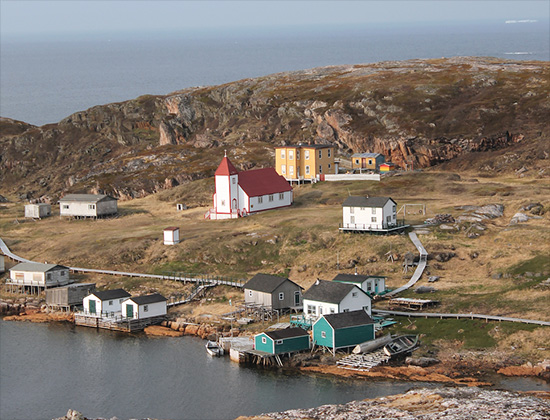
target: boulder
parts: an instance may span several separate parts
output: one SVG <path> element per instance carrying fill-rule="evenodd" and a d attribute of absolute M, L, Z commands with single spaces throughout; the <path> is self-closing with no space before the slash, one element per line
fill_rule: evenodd
<path fill-rule="evenodd" d="M 527 222 L 529 220 L 529 216 L 526 215 L 526 214 L 519 212 L 515 214 L 510 221 L 510 225 Z"/>
<path fill-rule="evenodd" d="M 409 365 L 417 366 L 422 367 L 427 367 L 435 364 L 440 363 L 440 360 L 436 358 L 428 357 L 408 357 L 405 359 L 405 363 Z"/>

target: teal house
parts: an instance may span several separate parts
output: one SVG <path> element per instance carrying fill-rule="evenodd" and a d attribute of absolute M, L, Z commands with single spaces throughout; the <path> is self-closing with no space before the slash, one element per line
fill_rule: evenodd
<path fill-rule="evenodd" d="M 363 310 L 357 310 L 353 311 L 323 315 L 312 325 L 313 335 L 313 344 L 316 346 L 323 346 L 332 349 L 333 353 L 338 349 L 351 347 L 367 341 L 373 340 L 375 337 L 374 320 Z"/>
<path fill-rule="evenodd" d="M 370 275 L 350 274 L 340 273 L 332 280 L 336 282 L 354 284 L 356 285 L 364 291 L 372 295 L 384 294 L 386 290 L 385 282 L 386 276 L 374 276 Z"/>
<path fill-rule="evenodd" d="M 308 333 L 303 329 L 298 327 L 265 332 L 258 334 L 254 337 L 254 349 L 274 355 L 278 354 L 299 352 L 300 351 L 310 349 L 310 338 Z"/>

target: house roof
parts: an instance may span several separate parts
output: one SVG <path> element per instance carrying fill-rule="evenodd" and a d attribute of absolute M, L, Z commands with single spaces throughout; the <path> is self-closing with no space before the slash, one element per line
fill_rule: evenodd
<path fill-rule="evenodd" d="M 302 289 L 301 287 L 287 278 L 271 275 L 266 274 L 258 273 L 244 285 L 244 289 L 248 289 L 262 292 L 267 293 L 271 293 L 277 289 L 281 284 L 287 281 L 291 282 L 297 286 Z"/>
<path fill-rule="evenodd" d="M 390 200 L 395 204 L 397 203 L 390 197 L 374 197 L 352 196 L 347 197 L 342 206 L 345 207 L 384 207 L 388 200 Z"/>
<path fill-rule="evenodd" d="M 98 202 L 103 201 L 118 200 L 115 198 L 107 195 L 101 194 L 98 195 L 94 194 L 68 194 L 63 197 L 59 199 L 59 202 L 73 201 L 74 202 Z"/>
<path fill-rule="evenodd" d="M 168 227 L 163 230 L 165 231 L 174 231 L 179 230 L 179 227 Z"/>
<path fill-rule="evenodd" d="M 112 289 L 114 290 L 99 291 L 93 292 L 92 295 L 93 295 L 100 299 L 101 301 L 114 299 L 127 298 L 131 296 L 130 293 L 129 293 L 122 289 Z"/>
<path fill-rule="evenodd" d="M 265 332 L 265 334 L 274 340 L 289 338 L 299 337 L 304 336 L 309 336 L 308 332 L 303 329 L 299 327 L 294 328 L 290 328 L 277 330 L 273 331 Z"/>
<path fill-rule="evenodd" d="M 330 148 L 334 148 L 334 145 L 328 144 L 299 144 L 297 145 L 277 146 L 276 149 L 280 149 L 285 148 L 285 149 L 292 148 L 298 149 L 299 148 L 312 148 L 317 149 Z"/>
<path fill-rule="evenodd" d="M 379 156 L 383 156 L 379 153 L 357 153 L 352 155 L 352 159 L 354 157 L 371 158 L 375 158 Z"/>
<path fill-rule="evenodd" d="M 335 282 L 322 280 L 319 280 L 311 286 L 304 294 L 303 299 L 322 302 L 338 304 L 349 294 L 351 290 L 355 288 L 359 289 L 362 293 L 367 294 L 355 285 L 348 283 Z"/>
<path fill-rule="evenodd" d="M 323 315 L 327 322 L 335 329 L 344 328 L 362 325 L 373 324 L 374 321 L 365 311 L 360 309 L 360 310 Z"/>
<path fill-rule="evenodd" d="M 139 305 L 154 303 L 159 302 L 167 301 L 167 298 L 157 293 L 153 294 L 147 295 L 142 296 L 132 297 L 128 299 Z"/>
<path fill-rule="evenodd" d="M 358 283 L 362 283 L 366 280 L 371 276 L 357 274 L 353 274 L 339 273 L 338 275 L 334 277 L 332 281 L 341 282 L 346 282 L 351 283 L 349 282 Z"/>
<path fill-rule="evenodd" d="M 215 172 L 215 175 L 234 175 L 239 174 L 237 170 L 231 162 L 225 155 L 220 164 Z"/>
<path fill-rule="evenodd" d="M 261 169 L 258 169 L 240 172 L 238 180 L 239 185 L 242 189 L 249 197 L 253 197 L 284 192 L 293 190 L 292 188 L 286 179 L 277 173 L 274 168 L 265 168 Z"/>
<path fill-rule="evenodd" d="M 29 262 L 25 262 L 23 263 L 19 263 L 10 269 L 14 271 L 35 272 L 47 272 L 57 268 L 58 270 L 65 269 L 69 268 L 61 265 L 53 264 Z"/>
<path fill-rule="evenodd" d="M 391 162 L 386 162 L 384 163 L 383 163 L 379 166 L 395 166 L 395 164 Z"/>

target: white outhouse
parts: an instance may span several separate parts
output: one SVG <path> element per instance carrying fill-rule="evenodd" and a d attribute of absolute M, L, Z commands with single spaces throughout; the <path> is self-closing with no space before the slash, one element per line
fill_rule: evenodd
<path fill-rule="evenodd" d="M 51 204 L 39 203 L 37 204 L 29 204 L 25 205 L 25 217 L 28 218 L 39 219 L 51 216 Z"/>
<path fill-rule="evenodd" d="M 167 245 L 174 245 L 179 243 L 180 242 L 179 229 L 178 227 L 169 227 L 165 229 L 164 230 L 164 244 Z"/>

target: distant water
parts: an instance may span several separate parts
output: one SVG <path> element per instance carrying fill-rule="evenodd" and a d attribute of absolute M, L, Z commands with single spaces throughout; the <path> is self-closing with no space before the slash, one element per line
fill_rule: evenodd
<path fill-rule="evenodd" d="M 253 32 L 200 34 L 163 34 L 150 38 L 141 34 L 92 36 L 67 39 L 1 39 L 0 55 L 0 115 L 40 125 L 58 121 L 74 112 L 96 105 L 131 99 L 144 94 L 165 94 L 187 87 L 218 84 L 285 71 L 297 70 L 329 65 L 369 63 L 380 61 L 461 56 L 488 56 L 521 60 L 550 60 L 549 21 L 510 23 L 501 22 L 478 22 L 474 24 L 454 24 L 403 26 L 376 26 L 281 28 Z"/>

